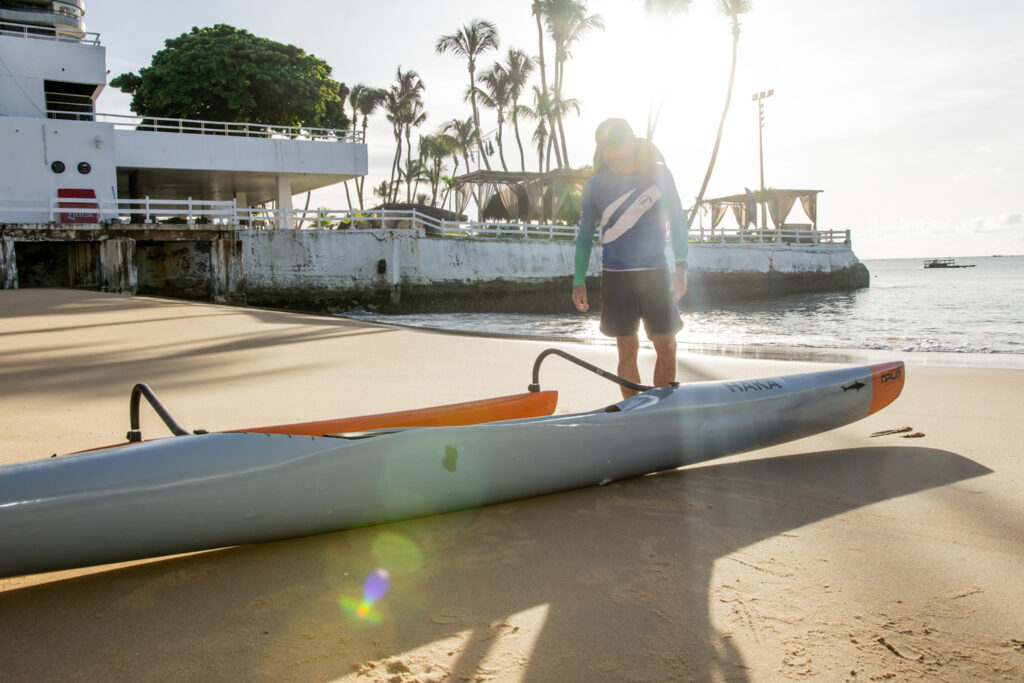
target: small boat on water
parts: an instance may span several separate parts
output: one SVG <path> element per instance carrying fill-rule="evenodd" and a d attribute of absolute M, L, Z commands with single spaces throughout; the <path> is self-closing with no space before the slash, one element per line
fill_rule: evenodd
<path fill-rule="evenodd" d="M 956 263 L 955 259 L 951 258 L 938 258 L 934 259 L 928 259 L 924 261 L 924 268 L 966 268 L 975 267 L 975 264 L 971 264 L 961 265 Z"/>
<path fill-rule="evenodd" d="M 608 483 L 789 441 L 846 425 L 882 409 L 900 395 L 904 382 L 904 364 L 895 362 L 756 379 L 708 381 L 654 388 L 633 384 L 553 348 L 537 357 L 529 397 L 515 396 L 397 414 L 218 433 L 188 432 L 174 421 L 148 388 L 132 390 L 130 443 L 0 467 L 0 578 L 296 537 L 465 509 Z M 552 352 L 641 393 L 589 412 L 553 415 L 555 392 L 540 392 L 538 376 L 541 360 Z M 138 403 L 144 395 L 176 436 L 144 441 L 138 428 Z M 364 431 L 326 431 L 356 427 Z"/>

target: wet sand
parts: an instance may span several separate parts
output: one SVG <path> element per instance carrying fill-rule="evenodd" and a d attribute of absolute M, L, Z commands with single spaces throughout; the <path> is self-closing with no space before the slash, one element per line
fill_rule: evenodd
<path fill-rule="evenodd" d="M 644 681 L 689 680 L 1019 680 L 1024 677 L 1024 448 L 1024 370 L 911 366 L 903 395 L 893 405 L 863 421 L 815 437 L 640 479 L 457 513 L 318 536 L 131 563 L 0 580 L 0 680 L 61 680 Z M 413 332 L 309 315 L 68 290 L 0 290 L 0 464 L 22 461 L 121 441 L 128 426 L 128 394 L 134 382 L 148 382 L 179 422 L 190 428 L 225 429 L 393 410 L 520 392 L 529 384 L 533 359 L 548 343 Z M 541 369 L 541 385 L 560 390 L 559 413 L 587 409 L 618 400 L 618 387 L 553 357 Z M 756 377 L 819 368 L 821 364 L 679 354 L 680 380 Z M 364 619 L 355 613 L 367 575 L 383 566 L 391 575 L 390 590 Z M 613 371 L 613 348 L 561 344 L 567 350 Z M 152 413 L 144 411 L 143 434 L 166 434 Z M 649 379 L 654 357 L 643 351 L 643 377 Z M 907 426 L 910 432 L 871 435 Z"/>

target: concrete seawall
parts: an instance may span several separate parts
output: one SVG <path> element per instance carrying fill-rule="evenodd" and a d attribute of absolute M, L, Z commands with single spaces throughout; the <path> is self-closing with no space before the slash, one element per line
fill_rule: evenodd
<path fill-rule="evenodd" d="M 568 308 L 574 252 L 574 242 L 521 239 L 482 240 L 415 237 L 401 230 L 367 230 L 341 236 L 332 231 L 267 231 L 242 234 L 244 292 L 248 304 L 292 308 L 339 309 L 368 304 L 394 311 L 488 311 L 559 312 Z M 795 292 L 849 290 L 869 286 L 869 274 L 848 245 L 736 244 L 693 244 L 690 248 L 689 292 L 683 305 L 698 308 L 729 301 L 776 297 Z M 596 305 L 600 256 L 599 247 L 592 256 L 588 282 Z"/>
<path fill-rule="evenodd" d="M 86 226 L 63 227 L 2 225 L 4 247 L 0 255 L 0 281 L 6 286 L 71 286 L 301 310 L 336 311 L 369 306 L 392 312 L 459 311 L 559 312 L 568 307 L 574 251 L 573 241 L 519 238 L 485 239 L 424 236 L 421 231 L 388 229 L 346 230 L 310 230 L 156 229 L 152 226 Z M 696 309 L 730 301 L 776 297 L 795 292 L 849 290 L 869 286 L 869 275 L 848 244 L 696 243 L 690 246 L 689 292 L 682 305 Z M 601 250 L 596 247 L 588 273 L 595 305 Z M 82 276 L 83 264 L 96 270 L 90 277 Z M 54 258 L 63 249 L 75 257 Z"/>

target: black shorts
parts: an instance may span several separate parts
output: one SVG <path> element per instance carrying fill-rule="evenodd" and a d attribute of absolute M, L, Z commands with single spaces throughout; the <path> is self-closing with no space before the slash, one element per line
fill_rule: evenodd
<path fill-rule="evenodd" d="M 672 296 L 669 271 L 664 269 L 655 270 L 602 271 L 601 282 L 602 307 L 600 329 L 603 334 L 610 337 L 623 337 L 637 334 L 641 319 L 647 335 L 674 335 L 684 326 Z"/>

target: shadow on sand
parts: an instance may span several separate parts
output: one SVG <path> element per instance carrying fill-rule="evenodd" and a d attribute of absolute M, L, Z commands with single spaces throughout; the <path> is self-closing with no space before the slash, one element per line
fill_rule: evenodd
<path fill-rule="evenodd" d="M 511 647 L 521 680 L 625 680 L 637 671 L 643 680 L 746 680 L 747 663 L 712 624 L 710 584 L 717 559 L 785 532 L 871 504 L 980 476 L 991 471 L 955 453 L 925 448 L 879 446 L 712 464 L 514 503 L 319 536 L 183 556 L 67 578 L 55 573 L 47 583 L 0 592 L 0 678 L 6 680 L 109 679 L 325 680 L 364 672 L 369 680 L 443 680 L 498 675 L 495 651 Z M 338 605 L 362 598 L 364 577 L 381 566 L 390 571 L 390 590 L 363 619 Z"/>

